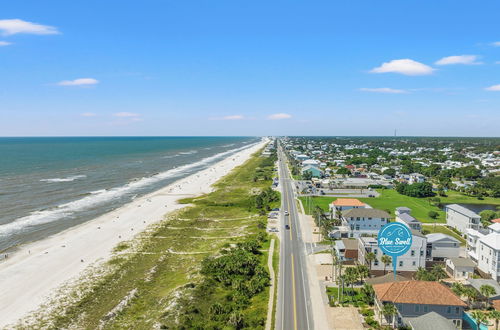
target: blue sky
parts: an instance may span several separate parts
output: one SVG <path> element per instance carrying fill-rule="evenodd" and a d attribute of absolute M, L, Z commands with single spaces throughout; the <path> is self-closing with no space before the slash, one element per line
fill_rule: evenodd
<path fill-rule="evenodd" d="M 496 1 L 237 1 L 114 1 L 72 1 L 4 1 L 0 15 L 0 136 L 116 135 L 392 135 L 395 128 L 402 135 L 467 136 L 500 136 L 500 2 Z"/>

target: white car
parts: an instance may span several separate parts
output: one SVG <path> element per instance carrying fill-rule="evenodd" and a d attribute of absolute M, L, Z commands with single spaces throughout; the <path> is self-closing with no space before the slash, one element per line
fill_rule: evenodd
<path fill-rule="evenodd" d="M 285 216 L 289 216 L 289 212 L 287 211 L 285 211 L 284 214 Z"/>

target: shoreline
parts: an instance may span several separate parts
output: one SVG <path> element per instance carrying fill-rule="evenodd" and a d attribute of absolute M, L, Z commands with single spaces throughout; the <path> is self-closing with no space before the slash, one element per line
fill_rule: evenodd
<path fill-rule="evenodd" d="M 88 267 L 104 263 L 113 255 L 113 249 L 121 242 L 131 240 L 150 226 L 163 220 L 167 214 L 187 206 L 176 202 L 181 198 L 198 196 L 212 191 L 212 185 L 236 167 L 244 163 L 254 153 L 262 148 L 269 141 L 263 140 L 256 144 L 229 156 L 209 167 L 172 183 L 151 193 L 138 198 L 123 206 L 89 221 L 44 239 L 22 245 L 7 259 L 0 263 L 0 327 L 15 323 L 37 309 L 50 298 L 51 294 L 64 284 L 78 279 Z"/>

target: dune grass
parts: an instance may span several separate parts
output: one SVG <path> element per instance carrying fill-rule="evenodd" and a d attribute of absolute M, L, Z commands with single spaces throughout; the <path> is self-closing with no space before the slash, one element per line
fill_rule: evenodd
<path fill-rule="evenodd" d="M 244 164 L 235 169 L 216 184 L 213 192 L 199 197 L 181 200 L 191 205 L 177 212 L 132 242 L 120 243 L 115 250 L 116 256 L 99 270 L 102 275 L 85 277 L 76 285 L 61 292 L 55 300 L 45 308 L 34 314 L 23 326 L 51 328 L 96 328 L 100 326 L 107 329 L 123 328 L 150 329 L 162 324 L 165 313 L 175 307 L 179 289 L 197 282 L 200 278 L 199 270 L 202 260 L 208 256 L 218 253 L 222 248 L 241 241 L 250 235 L 263 232 L 266 224 L 266 216 L 259 216 L 254 204 L 254 194 L 271 185 L 273 163 L 256 153 Z M 254 298 L 251 305 L 252 312 L 266 317 L 267 303 L 269 294 L 269 288 Z M 267 266 L 267 253 L 262 253 L 262 263 Z M 255 181 L 256 172 L 260 177 Z M 118 307 L 121 302 L 124 306 Z"/>

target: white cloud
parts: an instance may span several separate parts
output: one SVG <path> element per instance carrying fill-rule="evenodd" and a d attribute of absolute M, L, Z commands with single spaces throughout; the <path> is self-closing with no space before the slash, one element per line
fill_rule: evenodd
<path fill-rule="evenodd" d="M 406 90 L 389 88 L 361 88 L 358 90 L 366 92 L 385 93 L 394 94 L 399 94 L 408 93 Z"/>
<path fill-rule="evenodd" d="M 275 114 L 269 115 L 267 118 L 271 120 L 275 120 L 288 119 L 292 117 L 290 114 L 282 113 L 277 113 Z"/>
<path fill-rule="evenodd" d="M 141 116 L 140 114 L 128 112 L 120 112 L 118 113 L 114 113 L 113 116 L 117 117 L 121 117 L 136 118 Z"/>
<path fill-rule="evenodd" d="M 492 46 L 496 47 L 500 47 L 500 41 L 495 42 L 491 43 Z"/>
<path fill-rule="evenodd" d="M 62 81 L 58 83 L 57 84 L 57 85 L 62 86 L 85 86 L 98 84 L 99 82 L 98 80 L 91 78 L 78 78 L 80 79 Z"/>
<path fill-rule="evenodd" d="M 228 115 L 230 116 L 226 116 L 219 118 L 222 120 L 242 120 L 246 118 L 242 115 Z"/>
<path fill-rule="evenodd" d="M 478 56 L 474 55 L 460 55 L 456 56 L 452 56 L 444 57 L 434 63 L 437 65 L 442 65 L 461 64 L 469 65 L 478 64 L 482 64 L 481 62 L 477 62 Z"/>
<path fill-rule="evenodd" d="M 374 73 L 387 73 L 391 72 L 414 76 L 421 75 L 428 75 L 433 73 L 434 69 L 431 67 L 422 63 L 409 59 L 398 59 L 383 63 L 380 67 L 376 67 L 369 72 Z"/>
<path fill-rule="evenodd" d="M 0 47 L 3 46 L 7 46 L 13 44 L 11 42 L 1 41 L 0 42 Z"/>
<path fill-rule="evenodd" d="M 493 85 L 489 87 L 485 88 L 485 90 L 490 91 L 500 91 L 500 84 L 496 85 Z"/>
<path fill-rule="evenodd" d="M 33 23 L 25 21 L 18 19 L 5 19 L 0 21 L 0 31 L 2 31 L 2 34 L 6 36 L 23 33 L 24 34 L 49 35 L 52 34 L 59 34 L 59 31 L 55 27 Z"/>
<path fill-rule="evenodd" d="M 81 113 L 81 116 L 86 117 L 94 117 L 98 115 L 96 113 L 88 112 L 84 112 L 86 113 Z"/>

